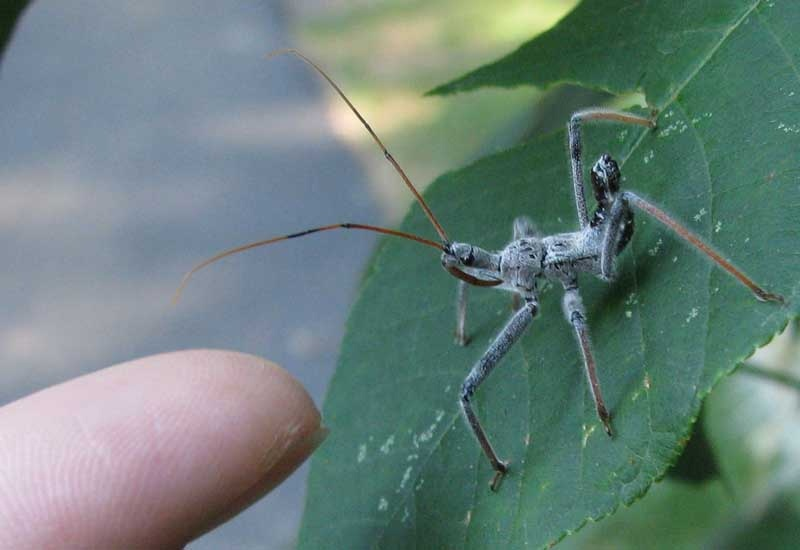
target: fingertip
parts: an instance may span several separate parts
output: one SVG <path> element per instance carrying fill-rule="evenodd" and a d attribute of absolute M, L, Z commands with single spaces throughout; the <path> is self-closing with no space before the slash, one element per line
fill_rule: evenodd
<path fill-rule="evenodd" d="M 264 359 L 241 353 L 211 350 L 193 350 L 158 355 L 118 365 L 40 392 L 0 410 L 0 425 L 8 439 L 0 454 L 15 474 L 0 483 L 0 526 L 11 514 L 8 505 L 27 512 L 29 521 L 3 526 L 6 540 L 50 543 L 71 540 L 92 546 L 180 546 L 238 512 L 285 478 L 315 449 L 324 433 L 317 408 L 303 387 L 284 369 Z"/>

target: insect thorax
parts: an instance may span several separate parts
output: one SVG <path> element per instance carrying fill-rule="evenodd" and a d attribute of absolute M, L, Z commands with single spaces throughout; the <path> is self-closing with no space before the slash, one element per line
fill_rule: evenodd
<path fill-rule="evenodd" d="M 508 286 L 516 290 L 531 293 L 535 290 L 536 279 L 542 276 L 544 272 L 544 261 L 546 257 L 546 250 L 542 239 L 533 237 L 514 240 L 506 246 L 501 253 L 500 264 L 500 273 L 502 278 Z"/>

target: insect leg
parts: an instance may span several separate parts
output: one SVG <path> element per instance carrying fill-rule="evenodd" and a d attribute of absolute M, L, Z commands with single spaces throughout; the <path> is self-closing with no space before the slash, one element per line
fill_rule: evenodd
<path fill-rule="evenodd" d="M 610 280 L 614 274 L 614 261 L 620 249 L 620 243 L 623 233 L 623 229 L 625 224 L 633 223 L 632 216 L 627 202 L 621 197 L 617 200 L 615 200 L 608 215 L 605 231 L 604 231 L 601 244 L 600 267 L 601 271 L 600 276 L 605 280 Z"/>
<path fill-rule="evenodd" d="M 621 198 L 627 201 L 659 221 L 712 260 L 750 290 L 758 300 L 785 303 L 785 299 L 781 295 L 768 292 L 735 267 L 710 246 L 685 227 L 652 203 L 629 191 L 622 192 Z"/>
<path fill-rule="evenodd" d="M 518 294 L 514 293 L 513 295 L 512 293 L 512 301 L 511 305 L 512 311 L 518 311 L 522 306 L 523 301 L 522 300 L 521 296 Z"/>
<path fill-rule="evenodd" d="M 531 300 L 525 303 L 524 307 L 517 311 L 489 347 L 479 361 L 475 364 L 462 385 L 460 396 L 460 400 L 463 412 L 484 453 L 495 471 L 490 486 L 493 491 L 497 489 L 500 481 L 507 470 L 507 463 L 499 459 L 487 437 L 472 407 L 471 400 L 476 390 L 530 324 L 538 310 L 538 305 L 535 301 Z"/>
<path fill-rule="evenodd" d="M 572 179 L 578 218 L 581 230 L 589 224 L 589 219 L 584 191 L 582 161 L 581 122 L 589 120 L 608 120 L 645 126 L 655 128 L 655 120 L 622 112 L 602 109 L 591 109 L 574 113 L 567 126 L 569 149 L 571 161 Z"/>
<path fill-rule="evenodd" d="M 466 346 L 468 342 L 465 326 L 468 295 L 468 284 L 460 279 L 457 284 L 456 305 L 456 329 L 455 333 L 456 339 L 456 344 L 462 346 Z"/>
<path fill-rule="evenodd" d="M 563 299 L 564 314 L 575 330 L 581 351 L 587 378 L 598 416 L 602 423 L 607 434 L 612 437 L 612 431 L 610 421 L 610 416 L 604 402 L 596 372 L 596 364 L 592 353 L 588 323 L 580 294 L 575 281 L 569 285 L 565 285 L 565 293 Z"/>
<path fill-rule="evenodd" d="M 520 216 L 515 218 L 513 224 L 513 239 L 516 240 L 528 237 L 539 237 L 540 234 L 532 220 L 526 216 Z"/>
<path fill-rule="evenodd" d="M 533 221 L 528 216 L 519 216 L 513 220 L 513 239 L 517 240 L 528 237 L 541 238 L 541 234 L 537 229 Z M 523 301 L 521 295 L 515 292 L 512 296 L 512 310 L 515 311 L 519 310 L 522 306 Z"/>

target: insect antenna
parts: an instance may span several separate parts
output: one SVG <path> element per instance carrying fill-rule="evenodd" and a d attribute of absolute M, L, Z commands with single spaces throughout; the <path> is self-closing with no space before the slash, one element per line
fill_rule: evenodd
<path fill-rule="evenodd" d="M 288 54 L 296 56 L 317 71 L 334 89 L 367 130 L 377 145 L 382 151 L 385 158 L 390 163 L 412 193 L 439 235 L 443 243 L 450 243 L 449 238 L 429 207 L 399 164 L 365 119 L 340 88 L 324 70 L 313 61 L 297 50 L 292 48 L 287 48 L 273 51 L 266 55 L 268 59 L 279 55 Z"/>
<path fill-rule="evenodd" d="M 229 256 L 255 248 L 272 244 L 282 241 L 325 231 L 337 229 L 354 229 L 371 231 L 392 236 L 400 237 L 432 247 L 441 252 L 445 249 L 445 245 L 416 235 L 382 227 L 355 223 L 338 223 L 309 229 L 299 232 L 258 241 L 232 248 L 219 253 L 201 262 L 191 269 L 183 278 L 173 297 L 173 303 L 177 303 L 190 278 L 197 272 L 207 266 Z"/>

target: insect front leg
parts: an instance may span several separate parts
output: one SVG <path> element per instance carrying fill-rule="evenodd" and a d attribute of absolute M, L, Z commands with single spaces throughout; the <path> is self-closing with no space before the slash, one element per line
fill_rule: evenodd
<path fill-rule="evenodd" d="M 633 215 L 624 197 L 619 197 L 612 205 L 602 238 L 600 260 L 600 276 L 605 280 L 613 279 L 615 258 L 627 242 L 633 229 Z"/>
<path fill-rule="evenodd" d="M 483 451 L 495 472 L 490 484 L 492 491 L 496 490 L 500 481 L 507 470 L 507 463 L 499 459 L 477 417 L 472 407 L 471 400 L 476 390 L 531 323 L 538 310 L 538 303 L 530 298 L 521 309 L 515 313 L 511 319 L 491 344 L 484 354 L 474 366 L 466 378 L 462 386 L 460 396 L 461 407 L 470 426 Z"/>
<path fill-rule="evenodd" d="M 466 324 L 466 314 L 468 298 L 468 285 L 463 281 L 458 281 L 457 285 L 456 302 L 456 323 L 455 340 L 457 345 L 466 346 L 468 342 L 466 335 L 465 322 Z"/>
<path fill-rule="evenodd" d="M 587 378 L 598 416 L 602 423 L 606 432 L 610 437 L 613 433 L 610 422 L 610 416 L 604 402 L 596 372 L 596 364 L 591 349 L 591 344 L 588 324 L 581 297 L 578 290 L 577 283 L 574 281 L 565 285 L 565 293 L 563 299 L 563 307 L 565 316 L 575 330 L 581 351 Z"/>
<path fill-rule="evenodd" d="M 589 224 L 589 219 L 584 191 L 583 176 L 581 128 L 581 122 L 591 120 L 607 120 L 655 128 L 655 120 L 623 112 L 603 109 L 590 109 L 577 112 L 573 114 L 567 126 L 568 139 L 571 164 L 572 180 L 578 218 L 582 230 Z"/>

